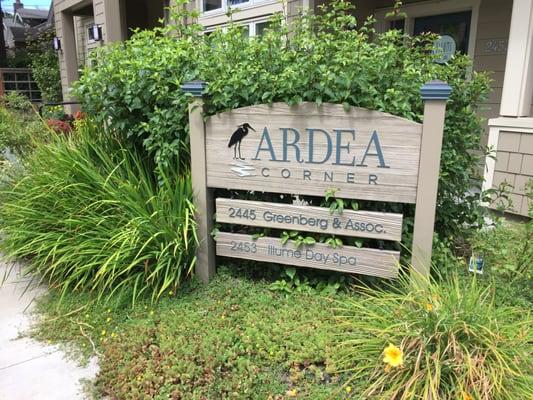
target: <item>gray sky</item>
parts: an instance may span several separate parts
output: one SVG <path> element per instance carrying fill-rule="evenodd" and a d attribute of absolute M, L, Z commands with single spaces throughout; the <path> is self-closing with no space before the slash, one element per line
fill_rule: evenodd
<path fill-rule="evenodd" d="M 48 9 L 51 3 L 51 0 L 21 0 L 25 7 L 29 8 L 33 8 Z M 12 11 L 13 7 L 14 0 L 0 0 L 2 5 L 2 9 L 6 11 Z"/>

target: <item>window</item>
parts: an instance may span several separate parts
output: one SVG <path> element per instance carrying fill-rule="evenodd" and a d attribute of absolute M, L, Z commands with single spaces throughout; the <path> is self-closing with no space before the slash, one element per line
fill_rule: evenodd
<path fill-rule="evenodd" d="M 422 32 L 432 32 L 440 35 L 441 39 L 435 43 L 437 50 L 446 56 L 440 61 L 444 62 L 456 52 L 467 54 L 473 57 L 475 48 L 478 19 L 481 0 L 451 0 L 437 1 L 405 2 L 401 9 L 407 16 L 403 19 L 391 20 L 386 17 L 392 11 L 392 7 L 379 8 L 375 10 L 376 28 L 377 32 L 384 32 L 390 29 L 398 29 L 409 35 L 416 35 Z"/>
<path fill-rule="evenodd" d="M 223 0 L 203 0 L 203 7 L 202 11 L 205 12 L 221 9 L 222 9 L 223 4 Z"/>
<path fill-rule="evenodd" d="M 242 34 L 244 38 L 247 38 L 257 36 L 262 36 L 269 27 L 270 25 L 270 21 L 264 19 L 264 16 L 262 19 L 253 21 L 247 21 L 240 24 L 242 28 Z M 214 29 L 211 27 L 202 33 L 207 36 L 213 33 Z M 227 26 L 219 26 L 224 31 L 226 32 Z"/>
<path fill-rule="evenodd" d="M 437 15 L 426 17 L 415 18 L 413 32 L 415 36 L 424 32 L 430 32 L 438 34 L 442 37 L 435 42 L 435 50 L 439 55 L 437 62 L 444 63 L 450 60 L 456 52 L 464 54 L 468 54 L 468 45 L 470 32 L 471 12 L 466 12 L 454 13 Z"/>
<path fill-rule="evenodd" d="M 402 32 L 405 32 L 405 19 L 397 19 L 399 20 L 394 20 L 390 21 L 389 29 L 394 29 L 398 30 Z"/>
<path fill-rule="evenodd" d="M 224 12 L 233 7 L 240 8 L 238 7 L 246 6 L 246 7 L 261 3 L 275 2 L 277 0 L 201 0 L 201 13 L 207 13 L 211 12 L 220 13 Z"/>
<path fill-rule="evenodd" d="M 255 35 L 258 36 L 262 36 L 269 27 L 270 25 L 270 21 L 264 21 L 262 22 L 257 22 L 255 25 Z"/>

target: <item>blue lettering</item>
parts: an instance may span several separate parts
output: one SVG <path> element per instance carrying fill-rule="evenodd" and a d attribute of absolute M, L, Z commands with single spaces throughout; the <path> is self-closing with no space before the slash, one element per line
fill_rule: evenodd
<path fill-rule="evenodd" d="M 283 161 L 290 162 L 288 158 L 288 147 L 293 147 L 295 152 L 295 158 L 297 162 L 302 163 L 304 160 L 300 156 L 300 149 L 298 143 L 300 139 L 300 133 L 296 129 L 292 128 L 280 128 L 283 133 Z M 289 131 L 293 132 L 294 138 L 290 144 L 288 141 L 288 133 Z"/>
<path fill-rule="evenodd" d="M 308 155 L 308 160 L 306 163 L 316 164 L 320 164 L 324 163 L 329 160 L 332 152 L 332 141 L 330 136 L 328 132 L 322 129 L 307 128 L 308 136 L 308 148 L 309 146 Z M 314 160 L 314 133 L 316 132 L 323 133 L 326 140 L 327 147 L 326 149 L 326 153 L 323 159 L 319 161 Z"/>
<path fill-rule="evenodd" d="M 270 136 L 266 126 L 263 131 L 260 143 L 255 156 L 252 160 L 260 160 L 259 155 L 260 151 L 266 151 L 270 153 L 270 157 L 271 161 L 277 161 L 273 146 L 270 137 Z M 266 146 L 264 149 L 263 144 L 265 142 L 266 142 Z"/>
<path fill-rule="evenodd" d="M 369 166 L 364 163 L 367 156 L 377 156 L 379 160 L 378 168 L 391 168 L 386 165 L 380 143 L 379 138 L 377 131 L 374 131 L 372 135 L 363 157 L 360 164 L 357 164 L 357 166 L 362 166 L 364 167 Z M 376 150 L 376 153 L 370 153 L 370 148 L 373 143 Z"/>
<path fill-rule="evenodd" d="M 355 166 L 355 157 L 352 157 L 351 162 L 347 163 L 341 162 L 341 150 L 347 150 L 348 155 L 350 152 L 350 141 L 346 145 L 342 145 L 342 133 L 351 133 L 352 140 L 355 140 L 355 130 L 339 129 L 334 129 L 334 132 L 336 132 L 336 161 L 332 165 Z"/>

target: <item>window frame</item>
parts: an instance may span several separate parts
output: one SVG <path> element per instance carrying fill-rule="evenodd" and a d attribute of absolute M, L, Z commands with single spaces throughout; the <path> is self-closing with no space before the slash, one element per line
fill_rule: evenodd
<path fill-rule="evenodd" d="M 413 35 L 414 30 L 415 18 L 428 17 L 459 12 L 471 11 L 470 28 L 468 43 L 467 55 L 473 58 L 475 53 L 478 20 L 479 16 L 480 0 L 449 0 L 445 1 L 435 0 L 427 1 L 402 5 L 401 10 L 408 15 L 404 18 L 399 18 L 385 19 L 386 14 L 393 11 L 393 7 L 381 8 L 376 9 L 374 13 L 376 20 L 376 30 L 381 33 L 386 32 L 389 28 L 389 22 L 392 20 L 404 19 L 404 32 L 409 35 Z"/>
<path fill-rule="evenodd" d="M 204 5 L 204 0 L 198 0 L 200 15 L 200 17 L 209 16 L 221 15 L 226 13 L 230 9 L 240 9 L 242 10 L 277 2 L 279 0 L 249 0 L 245 2 L 239 4 L 233 5 L 229 5 L 229 0 L 221 0 L 222 6 L 223 7 L 207 11 L 203 11 Z"/>
<path fill-rule="evenodd" d="M 235 22 L 236 25 L 243 26 L 248 26 L 248 31 L 249 33 L 248 38 L 257 37 L 257 29 L 256 31 L 257 24 L 268 22 L 271 16 L 270 14 L 266 16 L 262 16 L 257 18 L 249 19 L 248 20 Z M 217 29 L 221 29 L 224 33 L 227 29 L 228 24 L 226 23 L 216 26 L 212 26 L 207 28 L 203 30 L 202 34 L 211 33 Z"/>

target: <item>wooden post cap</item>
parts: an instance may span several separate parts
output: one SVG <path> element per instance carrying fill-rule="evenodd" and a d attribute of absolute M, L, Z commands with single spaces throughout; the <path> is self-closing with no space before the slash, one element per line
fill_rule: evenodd
<path fill-rule="evenodd" d="M 195 80 L 193 81 L 187 82 L 181 85 L 181 87 L 184 92 L 192 94 L 195 97 L 202 97 L 204 94 L 205 90 L 207 86 L 207 83 L 201 80 Z"/>
<path fill-rule="evenodd" d="M 421 87 L 420 92 L 423 100 L 446 100 L 448 99 L 452 89 L 446 82 L 438 80 L 435 80 L 428 82 Z"/>

